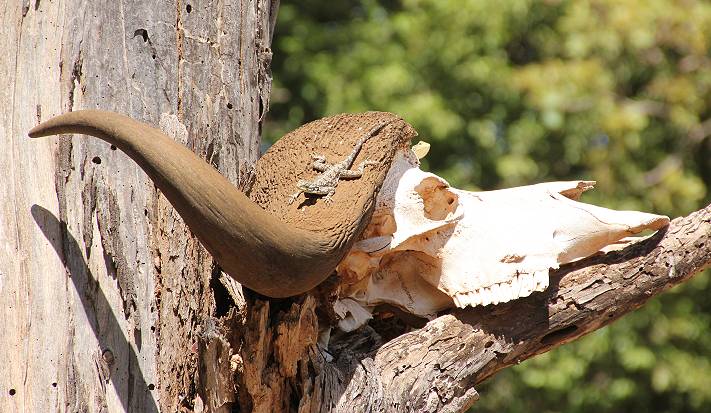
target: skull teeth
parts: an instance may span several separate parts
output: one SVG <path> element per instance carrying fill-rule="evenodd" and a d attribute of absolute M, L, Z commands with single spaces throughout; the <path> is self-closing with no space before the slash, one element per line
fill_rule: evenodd
<path fill-rule="evenodd" d="M 522 273 L 518 274 L 509 281 L 477 289 L 474 291 L 457 294 L 453 297 L 456 306 L 460 308 L 464 308 L 468 306 L 485 306 L 491 304 L 497 304 L 528 296 L 535 292 L 543 291 L 549 286 L 549 275 L 548 270 L 542 270 L 532 273 Z"/>

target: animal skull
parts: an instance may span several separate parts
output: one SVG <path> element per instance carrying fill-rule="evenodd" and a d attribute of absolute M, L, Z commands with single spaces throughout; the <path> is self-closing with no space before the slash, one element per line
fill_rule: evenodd
<path fill-rule="evenodd" d="M 497 304 L 545 290 L 549 284 L 549 270 L 590 255 L 646 229 L 656 230 L 668 224 L 668 217 L 632 211 L 617 211 L 577 202 L 580 195 L 595 184 L 590 181 L 554 182 L 495 191 L 473 192 L 452 188 L 444 179 L 419 169 L 419 161 L 411 150 L 402 150 L 396 156 L 377 200 L 375 213 L 363 236 L 336 269 L 343 280 L 336 310 L 343 318 L 338 327 L 349 332 L 365 323 L 378 304 L 390 304 L 417 315 L 427 317 L 447 308 Z"/>

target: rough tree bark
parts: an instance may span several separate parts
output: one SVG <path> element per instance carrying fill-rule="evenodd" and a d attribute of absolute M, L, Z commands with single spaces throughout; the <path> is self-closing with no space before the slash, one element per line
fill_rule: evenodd
<path fill-rule="evenodd" d="M 38 122 L 61 112 L 94 107 L 116 111 L 157 125 L 210 162 L 239 187 L 249 187 L 251 169 L 258 154 L 258 128 L 268 104 L 270 42 L 276 10 L 275 2 L 96 2 L 27 0 L 4 8 L 0 33 L 0 49 L 9 51 L 0 63 L 2 105 L 0 109 L 0 136 L 10 150 L 0 153 L 0 170 L 8 172 L 0 199 L 0 305 L 5 311 L 0 339 L 0 411 L 344 411 L 463 411 L 477 400 L 476 385 L 503 368 L 567 342 L 607 324 L 710 265 L 711 207 L 673 222 L 667 230 L 623 251 L 586 259 L 555 271 L 549 290 L 506 304 L 451 312 L 415 329 L 396 317 L 384 317 L 351 334 L 333 334 L 327 352 L 317 346 L 319 331 L 335 321 L 330 305 L 337 280 L 330 279 L 311 292 L 291 299 L 270 300 L 245 290 L 223 274 L 143 173 L 121 153 L 102 141 L 65 137 L 58 143 L 26 140 L 25 133 Z"/>
<path fill-rule="evenodd" d="M 139 168 L 122 153 L 100 141 L 68 136 L 56 141 L 31 141 L 25 136 L 30 128 L 54 115 L 83 108 L 102 108 L 158 125 L 212 164 L 237 185 L 247 180 L 259 153 L 259 125 L 267 108 L 271 81 L 269 73 L 271 35 L 276 14 L 277 1 L 183 0 L 155 1 L 9 0 L 0 9 L 0 141 L 5 149 L 0 152 L 0 304 L 3 311 L 0 340 L 0 412 L 58 411 L 175 411 L 180 408 L 193 409 L 204 397 L 198 350 L 198 326 L 217 310 L 211 287 L 219 275 L 210 257 Z"/>

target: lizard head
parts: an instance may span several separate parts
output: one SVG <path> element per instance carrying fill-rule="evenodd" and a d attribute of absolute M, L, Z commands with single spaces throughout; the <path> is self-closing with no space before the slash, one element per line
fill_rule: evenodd
<path fill-rule="evenodd" d="M 299 180 L 296 185 L 298 189 L 306 194 L 325 195 L 329 192 L 322 187 L 322 186 L 316 183 L 310 182 L 306 180 Z"/>
<path fill-rule="evenodd" d="M 304 180 L 299 180 L 296 185 L 298 189 L 302 191 L 307 192 L 312 188 L 312 184 L 308 181 Z"/>

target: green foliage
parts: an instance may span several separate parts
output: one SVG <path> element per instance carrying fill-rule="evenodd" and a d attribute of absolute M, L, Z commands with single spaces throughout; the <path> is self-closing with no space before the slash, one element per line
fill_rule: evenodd
<path fill-rule="evenodd" d="M 271 140 L 307 121 L 338 112 L 381 110 L 399 113 L 433 146 L 423 166 L 445 177 L 455 186 L 472 189 L 493 189 L 553 180 L 594 179 L 599 185 L 584 201 L 620 209 L 635 209 L 677 216 L 708 204 L 711 169 L 711 6 L 708 2 L 659 0 L 499 1 L 412 0 L 326 2 L 309 0 L 282 4 L 274 42 L 274 91 L 267 133 Z M 708 300 L 709 278 L 705 275 L 651 302 L 645 308 L 588 337 L 504 371 L 479 390 L 483 396 L 476 411 L 555 411 L 578 412 L 660 411 L 674 412 L 711 410 L 711 357 L 711 305 Z"/>

